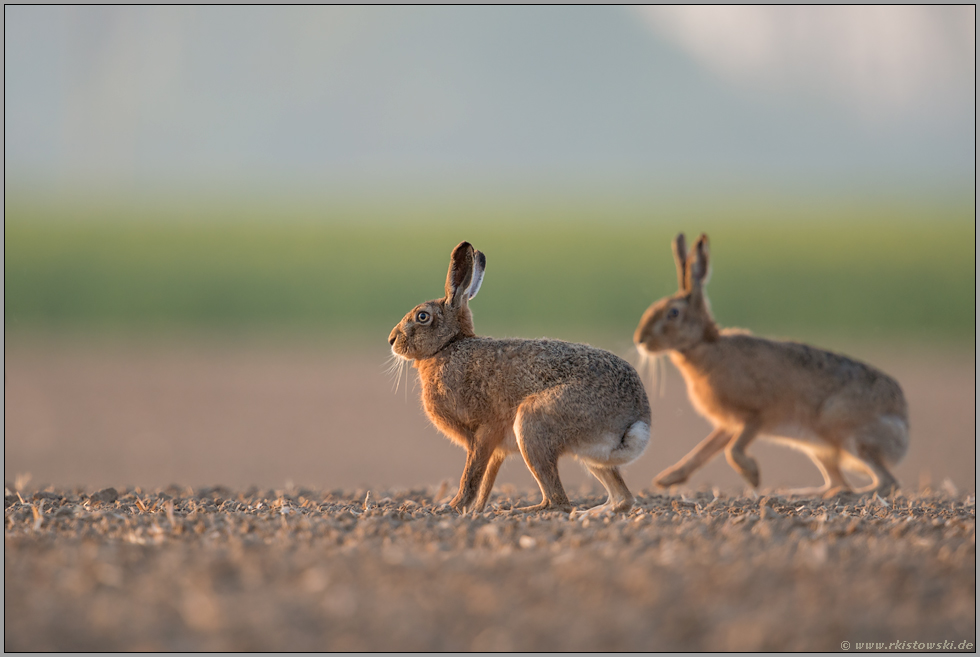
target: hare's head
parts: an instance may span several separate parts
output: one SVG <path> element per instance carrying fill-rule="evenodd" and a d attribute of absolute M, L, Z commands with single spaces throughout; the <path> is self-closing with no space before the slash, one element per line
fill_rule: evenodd
<path fill-rule="evenodd" d="M 717 333 L 704 290 L 710 274 L 709 266 L 708 239 L 705 233 L 701 235 L 689 253 L 685 255 L 685 236 L 679 233 L 673 243 L 679 287 L 679 291 L 652 304 L 643 315 L 634 335 L 634 341 L 638 348 L 650 354 L 670 350 L 682 350 L 693 346 L 703 341 L 712 339 Z"/>
<path fill-rule="evenodd" d="M 467 302 L 477 294 L 482 282 L 486 264 L 485 255 L 464 241 L 453 249 L 445 289 L 445 298 L 432 300 L 416 306 L 394 327 L 389 336 L 389 342 L 395 355 L 408 360 L 424 359 L 432 356 L 456 339 L 475 336 L 472 315 Z"/>

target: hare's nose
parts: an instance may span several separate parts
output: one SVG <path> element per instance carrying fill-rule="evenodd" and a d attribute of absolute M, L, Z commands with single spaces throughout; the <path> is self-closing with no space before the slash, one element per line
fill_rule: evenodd
<path fill-rule="evenodd" d="M 389 338 L 389 343 L 392 347 L 394 345 L 396 338 L 394 334 L 392 334 Z"/>

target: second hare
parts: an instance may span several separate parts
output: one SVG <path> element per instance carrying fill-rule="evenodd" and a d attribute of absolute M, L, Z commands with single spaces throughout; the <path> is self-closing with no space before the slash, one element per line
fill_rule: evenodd
<path fill-rule="evenodd" d="M 458 491 L 449 505 L 461 512 L 484 509 L 502 461 L 510 454 L 519 452 L 539 485 L 543 498 L 540 504 L 518 510 L 572 509 L 559 478 L 558 459 L 563 455 L 575 455 L 604 486 L 609 496 L 607 503 L 592 510 L 627 511 L 635 502 L 617 467 L 639 458 L 649 441 L 650 406 L 641 380 L 632 365 L 611 353 L 585 345 L 545 339 L 496 339 L 476 336 L 468 303 L 480 289 L 487 258 L 464 241 L 452 251 L 444 297 L 415 306 L 389 334 L 393 355 L 413 363 L 420 377 L 422 402 L 427 416 L 450 440 L 466 449 L 467 456 Z"/>
<path fill-rule="evenodd" d="M 826 483 L 820 489 L 793 491 L 799 494 L 829 494 L 852 490 L 841 473 L 841 467 L 865 472 L 872 480 L 871 486 L 856 492 L 888 494 L 899 484 L 888 468 L 905 456 L 909 441 L 908 409 L 902 389 L 894 379 L 875 368 L 842 355 L 798 343 L 771 340 L 754 336 L 743 330 L 719 329 L 712 316 L 704 289 L 709 277 L 708 237 L 703 233 L 687 255 L 683 233 L 673 243 L 680 291 L 653 304 L 644 314 L 633 336 L 638 349 L 647 355 L 666 352 L 685 380 L 690 400 L 697 411 L 714 425 L 714 431 L 680 461 L 657 476 L 654 482 L 663 487 L 681 483 L 723 448 L 730 465 L 755 488 L 760 482 L 758 463 L 744 451 L 759 434 L 807 452 L 822 474 Z"/>

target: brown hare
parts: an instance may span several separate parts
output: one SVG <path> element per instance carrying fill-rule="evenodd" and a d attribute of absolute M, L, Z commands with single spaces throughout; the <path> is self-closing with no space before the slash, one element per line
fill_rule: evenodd
<path fill-rule="evenodd" d="M 867 472 L 873 484 L 857 492 L 888 494 L 899 484 L 888 468 L 905 456 L 909 440 L 908 409 L 901 387 L 894 379 L 872 367 L 842 355 L 798 343 L 763 339 L 741 330 L 719 329 L 712 316 L 704 289 L 709 277 L 708 237 L 703 233 L 687 255 L 683 233 L 673 243 L 680 291 L 655 303 L 645 312 L 635 332 L 633 341 L 644 356 L 666 352 L 685 380 L 690 400 L 695 409 L 715 426 L 713 432 L 680 461 L 657 476 L 655 483 L 664 487 L 682 482 L 723 448 L 728 461 L 754 488 L 759 485 L 759 466 L 744 450 L 759 434 L 807 452 L 823 475 L 826 484 L 818 489 L 792 491 L 798 494 L 830 494 L 852 490 L 841 474 L 841 467 Z"/>
<path fill-rule="evenodd" d="M 426 415 L 441 432 L 468 452 L 458 492 L 449 504 L 459 512 L 483 510 L 488 500 L 499 468 L 506 456 L 519 451 L 542 491 L 542 503 L 517 510 L 572 509 L 559 478 L 558 458 L 568 453 L 580 460 L 608 491 L 608 502 L 589 511 L 628 511 L 635 502 L 617 467 L 632 462 L 642 454 L 650 438 L 650 406 L 641 380 L 632 365 L 611 353 L 585 345 L 547 339 L 497 339 L 476 336 L 468 302 L 479 292 L 487 258 L 464 241 L 452 251 L 444 298 L 428 301 L 412 309 L 389 334 L 393 355 L 413 363 L 421 382 L 421 398 Z"/>

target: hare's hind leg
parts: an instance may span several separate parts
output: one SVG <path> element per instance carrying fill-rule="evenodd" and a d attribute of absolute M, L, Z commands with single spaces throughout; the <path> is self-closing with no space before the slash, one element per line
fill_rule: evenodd
<path fill-rule="evenodd" d="M 531 398 L 523 403 L 519 409 L 514 424 L 514 430 L 519 449 L 527 466 L 537 482 L 541 491 L 543 499 L 540 504 L 514 509 L 523 512 L 554 509 L 567 511 L 571 509 L 571 505 L 560 481 L 557 462 L 561 452 L 561 445 L 553 436 L 558 427 L 551 427 L 546 410 L 535 408 L 535 399 Z"/>
<path fill-rule="evenodd" d="M 693 472 L 700 468 L 727 445 L 733 436 L 725 430 L 717 427 L 713 432 L 686 455 L 679 462 L 657 475 L 654 481 L 657 486 L 666 487 L 685 482 Z"/>
<path fill-rule="evenodd" d="M 850 492 L 851 488 L 844 478 L 840 469 L 840 449 L 836 449 L 827 452 L 821 451 L 811 453 L 811 457 L 823 476 L 825 481 L 824 486 L 820 489 L 819 494 L 826 497 L 830 497 L 839 493 L 846 492 Z"/>
<path fill-rule="evenodd" d="M 884 460 L 878 450 L 862 444 L 857 450 L 857 455 L 873 479 L 873 483 L 867 487 L 856 491 L 859 495 L 876 493 L 883 497 L 890 495 L 899 487 L 899 482 L 892 474 L 885 464 Z"/>
<path fill-rule="evenodd" d="M 888 467 L 898 462 L 905 454 L 908 448 L 909 439 L 907 418 L 894 415 L 886 415 L 878 418 L 857 433 L 849 451 L 851 456 L 855 457 L 873 480 L 871 485 L 855 492 L 859 494 L 877 493 L 882 496 L 890 495 L 900 485 Z"/>
<path fill-rule="evenodd" d="M 596 515 L 607 512 L 628 512 L 634 504 L 634 498 L 625 483 L 618 468 L 614 466 L 601 466 L 593 464 L 585 464 L 589 470 L 604 486 L 608 494 L 608 500 L 603 504 L 592 508 L 586 511 L 586 515 Z"/>
<path fill-rule="evenodd" d="M 788 490 L 788 495 L 799 496 L 818 496 L 829 497 L 842 492 L 850 492 L 851 488 L 842 475 L 840 468 L 840 449 L 817 449 L 807 450 L 807 453 L 821 473 L 824 479 L 824 485 L 819 487 Z"/>

